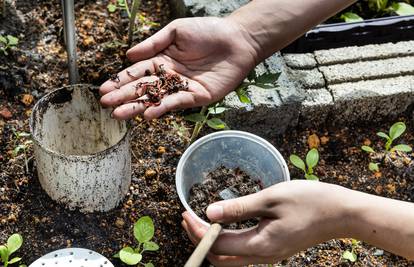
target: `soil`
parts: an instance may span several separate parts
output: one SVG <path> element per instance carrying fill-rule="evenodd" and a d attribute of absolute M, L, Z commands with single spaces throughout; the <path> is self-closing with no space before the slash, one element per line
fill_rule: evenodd
<path fill-rule="evenodd" d="M 19 37 L 20 42 L 17 48 L 6 56 L 0 55 L 0 243 L 4 243 L 8 236 L 14 233 L 22 233 L 25 245 L 15 254 L 22 257 L 24 263 L 29 264 L 39 257 L 54 250 L 69 247 L 84 247 L 98 252 L 109 258 L 117 266 L 126 266 L 111 256 L 124 246 L 135 244 L 132 229 L 133 223 L 141 216 L 148 215 L 153 218 L 156 230 L 154 239 L 160 246 L 160 252 L 145 252 L 143 262 L 151 261 L 157 266 L 183 266 L 194 247 L 181 228 L 181 214 L 184 210 L 180 203 L 175 187 L 175 169 L 179 159 L 188 144 L 190 125 L 182 121 L 181 114 L 169 114 L 158 120 L 147 122 L 138 117 L 131 122 L 131 142 L 133 177 L 128 195 L 118 207 L 107 213 L 83 214 L 77 211 L 71 211 L 50 199 L 39 184 L 31 144 L 26 142 L 31 138 L 22 133 L 28 132 L 28 118 L 35 102 L 47 92 L 68 83 L 63 44 L 62 21 L 59 1 L 36 0 L 32 1 L 8 1 L 6 18 L 0 17 L 0 33 Z M 314 133 L 320 140 L 319 149 L 321 160 L 315 170 L 321 181 L 338 184 L 377 195 L 413 202 L 414 192 L 412 165 L 400 162 L 412 162 L 413 154 L 392 155 L 391 159 L 395 164 L 381 164 L 379 173 L 372 173 L 367 167 L 371 159 L 360 149 L 360 145 L 369 143 L 378 151 L 385 143 L 374 134 L 380 130 L 385 131 L 394 121 L 387 121 L 350 127 L 327 126 L 316 129 L 293 129 L 284 136 L 267 139 L 277 147 L 286 159 L 292 152 L 303 157 L 309 148 L 308 139 Z M 98 85 L 129 63 L 125 62 L 127 18 L 122 12 L 109 13 L 106 9 L 107 1 L 80 1 L 76 2 L 76 24 L 78 28 L 80 74 L 82 82 Z M 358 260 L 354 265 L 341 260 L 341 254 L 352 246 L 350 238 L 329 241 L 299 253 L 282 262 L 281 266 L 414 266 L 414 263 L 364 243 L 357 247 Z M 153 34 L 159 27 L 150 22 L 160 23 L 160 27 L 170 20 L 167 0 L 142 1 L 140 12 L 147 21 L 136 36 L 135 43 Z M 403 143 L 414 145 L 414 125 L 410 115 L 402 118 L 408 125 L 407 133 L 398 140 Z M 290 165 L 291 176 L 302 180 L 302 173 Z M 17 153 L 13 153 L 20 144 L 25 146 Z"/>
<path fill-rule="evenodd" d="M 259 179 L 254 179 L 242 170 L 238 168 L 234 169 L 230 169 L 223 166 L 222 166 L 208 173 L 202 183 L 194 184 L 190 190 L 189 199 L 189 205 L 197 215 L 205 221 L 209 221 L 206 212 L 207 207 L 211 204 L 218 201 L 230 199 L 248 195 L 260 191 L 262 187 Z M 243 229 L 255 226 L 259 220 L 257 219 L 252 219 L 247 221 L 225 225 L 224 228 L 231 229 Z"/>

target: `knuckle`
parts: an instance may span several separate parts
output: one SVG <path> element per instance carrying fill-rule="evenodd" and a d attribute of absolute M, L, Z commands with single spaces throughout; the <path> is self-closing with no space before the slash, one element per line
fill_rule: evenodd
<path fill-rule="evenodd" d="M 243 216 L 246 212 L 246 207 L 244 203 L 244 202 L 239 201 L 235 201 L 231 208 L 230 209 L 230 213 L 231 217 L 235 219 L 239 219 L 243 217 Z"/>

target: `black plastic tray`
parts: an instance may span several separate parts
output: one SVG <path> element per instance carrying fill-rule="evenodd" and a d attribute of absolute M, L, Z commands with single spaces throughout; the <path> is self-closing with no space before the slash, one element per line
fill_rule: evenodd
<path fill-rule="evenodd" d="M 323 24 L 310 31 L 282 50 L 285 53 L 301 53 L 312 52 L 317 50 L 350 46 L 384 43 L 389 42 L 395 42 L 409 40 L 414 40 L 414 15 L 408 16 L 396 16 L 377 19 L 366 20 L 361 22 L 329 24 Z"/>

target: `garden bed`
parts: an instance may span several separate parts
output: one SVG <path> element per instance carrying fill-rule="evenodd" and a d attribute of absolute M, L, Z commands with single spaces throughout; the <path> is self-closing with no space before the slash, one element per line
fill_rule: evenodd
<path fill-rule="evenodd" d="M 18 12 L 0 21 L 0 31 L 20 37 L 18 49 L 7 57 L 0 56 L 0 243 L 13 233 L 21 233 L 24 239 L 24 246 L 16 255 L 23 257 L 23 261 L 28 264 L 45 254 L 54 250 L 67 247 L 84 247 L 101 253 L 107 257 L 117 266 L 125 266 L 112 257 L 120 248 L 133 243 L 132 225 L 140 216 L 150 215 L 155 223 L 155 240 L 160 246 L 159 252 L 146 252 L 144 256 L 145 262 L 151 261 L 157 266 L 183 266 L 193 248 L 181 227 L 181 214 L 184 210 L 179 201 L 175 187 L 175 168 L 187 145 L 191 125 L 181 119 L 181 114 L 170 114 L 148 123 L 137 117 L 132 123 L 131 138 L 133 176 L 128 195 L 117 208 L 107 213 L 83 214 L 77 211 L 71 211 L 51 200 L 41 188 L 37 176 L 29 138 L 24 133 L 28 132 L 28 118 L 34 103 L 47 91 L 67 84 L 67 74 L 64 66 L 65 58 L 61 28 L 62 22 L 58 2 L 43 1 L 19 2 Z M 414 177 L 401 177 L 398 167 L 381 168 L 381 176 L 368 170 L 369 157 L 359 147 L 370 142 L 378 145 L 381 139 L 374 134 L 380 130 L 386 131 L 393 122 L 385 121 L 380 123 L 349 127 L 327 126 L 316 129 L 292 129 L 287 135 L 269 139 L 281 152 L 286 160 L 293 152 L 303 157 L 308 148 L 309 135 L 316 134 L 320 140 L 319 149 L 321 160 L 316 172 L 322 181 L 338 184 L 370 193 L 413 202 L 414 196 Z M 80 72 L 82 82 L 98 84 L 122 67 L 126 46 L 108 47 L 108 41 L 123 40 L 127 22 L 117 13 L 109 14 L 106 8 L 107 2 L 77 1 L 76 12 L 80 38 Z M 352 246 L 350 238 L 330 241 L 302 252 L 282 262 L 284 266 L 312 266 L 353 265 L 341 260 L 341 254 Z M 392 254 L 379 250 L 366 244 L 356 247 L 358 260 L 355 266 L 411 266 L 414 264 Z M 169 9 L 165 1 L 143 1 L 142 11 L 148 15 L 148 20 L 164 24 L 169 20 Z M 408 125 L 408 133 L 399 141 L 414 145 L 413 122 L 406 117 L 402 118 Z M 152 34 L 158 27 L 145 29 L 138 37 L 138 41 Z M 302 174 L 289 165 L 292 177 L 301 178 Z M 21 15 L 27 21 L 20 26 Z"/>

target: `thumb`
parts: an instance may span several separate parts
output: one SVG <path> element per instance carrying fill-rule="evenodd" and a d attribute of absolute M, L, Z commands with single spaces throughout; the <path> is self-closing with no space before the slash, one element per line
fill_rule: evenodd
<path fill-rule="evenodd" d="M 156 33 L 147 39 L 136 45 L 127 51 L 127 56 L 130 61 L 134 62 L 143 60 L 151 58 L 161 52 L 165 49 L 174 41 L 175 37 L 175 28 L 176 30 L 175 22 L 173 21 Z"/>
<path fill-rule="evenodd" d="M 266 199 L 263 194 L 263 191 L 257 193 L 249 195 L 234 199 L 217 202 L 212 204 L 207 208 L 206 212 L 209 219 L 213 222 L 227 223 L 243 221 L 249 219 L 257 217 L 266 216 L 268 213 L 266 205 Z"/>

